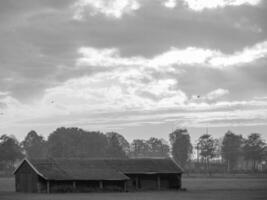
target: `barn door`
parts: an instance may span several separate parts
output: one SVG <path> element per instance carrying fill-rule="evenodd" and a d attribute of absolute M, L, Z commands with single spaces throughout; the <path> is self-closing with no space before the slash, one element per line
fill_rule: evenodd
<path fill-rule="evenodd" d="M 33 183 L 32 176 L 29 174 L 22 174 L 23 180 L 22 184 L 23 192 L 27 192 L 28 193 L 33 192 L 33 186 L 32 188 Z"/>
<path fill-rule="evenodd" d="M 32 192 L 32 179 L 30 174 L 27 174 L 27 192 Z"/>
<path fill-rule="evenodd" d="M 20 191 L 23 192 L 27 192 L 28 190 L 28 183 L 27 174 L 23 173 L 21 174 L 20 175 Z"/>

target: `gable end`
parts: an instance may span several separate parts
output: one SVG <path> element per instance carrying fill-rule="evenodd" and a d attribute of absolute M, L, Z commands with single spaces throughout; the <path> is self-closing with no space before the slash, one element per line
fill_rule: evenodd
<path fill-rule="evenodd" d="M 28 165 L 35 173 L 45 179 L 47 179 L 42 173 L 37 170 L 34 166 L 28 159 L 26 159 L 22 160 L 22 161 L 14 171 L 13 174 L 15 175 L 24 164 L 24 163 Z"/>

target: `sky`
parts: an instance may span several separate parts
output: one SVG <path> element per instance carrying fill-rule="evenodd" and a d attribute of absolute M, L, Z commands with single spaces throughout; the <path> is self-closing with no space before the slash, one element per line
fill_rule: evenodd
<path fill-rule="evenodd" d="M 168 139 L 168 133 L 177 128 L 187 128 L 194 142 L 201 134 L 208 132 L 215 137 L 222 137 L 227 130 L 231 130 L 238 134 L 261 133 L 266 140 L 267 138 L 267 1 L 263 0 L 56 0 L 0 0 L 0 134 L 11 134 L 22 140 L 31 129 L 46 137 L 58 127 L 79 127 L 86 130 L 107 132 L 114 131 L 121 133 L 127 139 L 156 137 Z"/>

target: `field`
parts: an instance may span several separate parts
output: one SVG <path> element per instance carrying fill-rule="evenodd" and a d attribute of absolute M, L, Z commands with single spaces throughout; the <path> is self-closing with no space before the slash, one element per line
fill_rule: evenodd
<path fill-rule="evenodd" d="M 260 200 L 267 200 L 267 178 L 252 178 L 254 177 L 246 178 L 203 178 L 205 177 L 197 178 L 187 178 L 189 177 L 183 179 L 183 186 L 187 188 L 188 191 L 184 192 L 168 191 L 143 192 L 127 193 L 92 193 L 70 194 L 30 194 L 14 193 L 14 180 L 10 178 L 0 178 L 0 199 L 3 200 L 73 200 L 142 200 L 195 200 L 193 199 L 202 200 L 251 200 L 255 199 Z"/>

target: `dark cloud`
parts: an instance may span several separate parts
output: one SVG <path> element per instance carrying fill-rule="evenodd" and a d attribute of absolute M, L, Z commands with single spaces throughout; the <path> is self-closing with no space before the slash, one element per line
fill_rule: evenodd
<path fill-rule="evenodd" d="M 232 68 L 224 70 L 202 68 L 185 66 L 184 69 L 187 71 L 175 77 L 179 82 L 179 88 L 185 92 L 188 96 L 197 95 L 203 96 L 209 92 L 218 88 L 222 88 L 230 90 L 230 94 L 224 97 L 225 100 L 246 100 L 251 99 L 256 96 L 262 96 L 264 93 L 266 96 L 266 89 L 267 81 L 265 77 L 267 76 L 266 65 L 266 60 L 262 60 L 252 64 L 247 64 L 243 67 L 237 68 Z"/>
<path fill-rule="evenodd" d="M 176 46 L 180 48 L 184 48 L 190 46 L 196 46 L 205 48 L 218 49 L 226 53 L 231 53 L 235 51 L 262 41 L 266 38 L 266 31 L 264 19 L 266 18 L 266 10 L 262 8 L 247 6 L 210 10 L 203 12 L 197 12 L 181 7 L 171 10 L 164 7 L 155 1 L 149 1 L 148 5 L 141 7 L 141 9 L 135 12 L 135 16 L 126 16 L 119 20 L 114 20 L 108 19 L 104 16 L 91 17 L 86 20 L 76 24 L 78 34 L 80 39 L 84 39 L 84 45 L 89 45 L 99 47 L 120 47 L 124 56 L 139 55 L 152 56 L 166 50 L 171 46 Z M 252 30 L 255 27 L 259 27 L 263 31 L 258 33 Z"/>
<path fill-rule="evenodd" d="M 167 50 L 172 46 L 179 48 L 185 48 L 189 46 L 194 46 L 204 48 L 216 49 L 226 53 L 232 53 L 245 47 L 253 45 L 266 39 L 267 26 L 265 20 L 267 16 L 267 9 L 265 4 L 259 7 L 245 6 L 230 7 L 199 12 L 195 12 L 182 6 L 171 10 L 164 7 L 157 1 L 145 1 L 144 5 L 132 15 L 126 15 L 119 19 L 110 19 L 105 16 L 87 16 L 84 21 L 76 21 L 72 19 L 72 11 L 70 7 L 75 0 L 37 0 L 16 1 L 12 0 L 2 0 L 0 4 L 1 27 L 0 32 L 0 78 L 1 83 L 0 90 L 10 90 L 14 96 L 19 99 L 41 94 L 45 89 L 60 83 L 70 78 L 93 74 L 107 70 L 103 68 L 75 69 L 75 61 L 78 56 L 77 49 L 82 46 L 92 46 L 98 48 L 108 48 L 115 47 L 120 49 L 122 56 L 144 56 L 151 57 Z M 170 76 L 176 77 L 179 83 L 179 87 L 190 95 L 206 93 L 217 88 L 231 88 L 231 93 L 239 95 L 243 92 L 246 97 L 250 92 L 261 93 L 264 88 L 264 82 L 265 71 L 263 65 L 256 67 L 241 68 L 232 72 L 198 68 L 185 68 L 186 73 L 165 75 L 155 73 L 155 78 Z M 255 32 L 252 28 L 261 28 L 260 32 Z M 248 87 L 245 91 L 240 91 L 240 87 Z"/>

